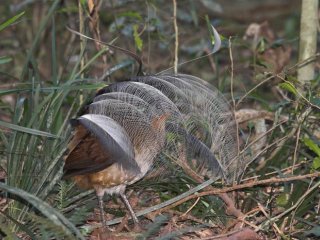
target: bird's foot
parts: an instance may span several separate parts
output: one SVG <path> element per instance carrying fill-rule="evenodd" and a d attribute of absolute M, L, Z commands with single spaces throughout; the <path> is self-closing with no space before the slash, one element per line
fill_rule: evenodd
<path fill-rule="evenodd" d="M 125 216 L 122 221 L 117 227 L 115 231 L 117 233 L 119 233 L 123 231 L 124 230 L 128 231 L 129 232 L 134 232 L 138 233 L 143 231 L 143 229 L 140 224 L 139 222 L 134 222 L 134 225 L 129 226 L 128 221 L 129 223 L 129 215 L 125 215 Z"/>
<path fill-rule="evenodd" d="M 123 231 L 124 229 L 129 230 L 130 230 L 128 226 L 128 215 L 124 215 L 126 216 L 122 219 L 122 221 L 116 228 L 115 232 L 116 232 L 118 233 Z"/>
<path fill-rule="evenodd" d="M 144 230 L 141 225 L 140 223 L 135 223 L 132 230 L 134 232 L 138 232 L 136 233 L 140 232 L 143 232 Z"/>

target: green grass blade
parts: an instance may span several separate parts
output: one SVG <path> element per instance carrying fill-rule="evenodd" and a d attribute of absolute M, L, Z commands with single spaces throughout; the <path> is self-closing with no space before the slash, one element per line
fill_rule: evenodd
<path fill-rule="evenodd" d="M 48 12 L 44 18 L 41 22 L 39 29 L 35 37 L 31 47 L 27 55 L 26 63 L 25 63 L 20 79 L 22 80 L 24 79 L 27 72 L 29 62 L 36 48 L 39 44 L 40 39 L 44 30 L 55 11 L 57 7 L 60 2 L 60 0 L 55 0 L 51 6 Z"/>
<path fill-rule="evenodd" d="M 34 135 L 47 137 L 52 138 L 59 138 L 59 137 L 53 134 L 46 132 L 35 129 L 33 129 L 25 127 L 10 123 L 6 122 L 0 120 L 0 126 L 11 129 L 17 131 L 27 133 Z"/>
<path fill-rule="evenodd" d="M 0 64 L 3 64 L 11 62 L 13 59 L 10 57 L 4 56 L 0 56 Z"/>
<path fill-rule="evenodd" d="M 78 239 L 82 239 L 84 240 L 84 238 L 76 227 L 59 212 L 53 208 L 47 203 L 43 201 L 35 196 L 27 192 L 17 188 L 11 187 L 3 183 L 0 183 L 0 189 L 17 196 L 23 199 L 32 205 L 44 215 L 54 223 L 64 229 L 66 233 L 71 234 L 75 234 L 75 235 Z"/>
<path fill-rule="evenodd" d="M 25 12 L 24 11 L 20 13 L 11 18 L 4 22 L 5 23 L 0 24 L 0 31 L 2 31 L 2 30 L 16 22 L 17 20 L 23 16 Z"/>
<path fill-rule="evenodd" d="M 58 86 L 52 87 L 43 87 L 39 89 L 39 91 L 44 92 L 50 92 L 68 90 L 74 91 L 81 90 L 95 90 L 106 86 L 106 84 L 102 83 L 93 83 L 89 84 L 77 85 L 72 85 L 66 84 Z M 0 90 L 0 96 L 3 95 L 17 93 L 24 92 L 28 92 L 32 91 L 32 87 L 21 87 L 21 88 L 2 90 Z"/>
<path fill-rule="evenodd" d="M 52 21 L 51 38 L 51 64 L 52 78 L 52 82 L 54 86 L 57 86 L 59 82 L 58 77 L 57 59 L 57 54 L 56 56 L 57 51 L 56 46 L 56 31 L 55 22 L 55 18 L 56 17 L 52 16 Z"/>
<path fill-rule="evenodd" d="M 87 69 L 92 63 L 94 63 L 97 58 L 98 58 L 107 51 L 108 48 L 104 48 L 102 49 L 89 60 L 79 72 L 74 75 L 74 79 L 75 78 L 79 77 L 81 73 Z"/>

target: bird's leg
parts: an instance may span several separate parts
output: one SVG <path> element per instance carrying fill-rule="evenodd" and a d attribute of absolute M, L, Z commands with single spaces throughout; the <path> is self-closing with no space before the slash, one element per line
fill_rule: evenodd
<path fill-rule="evenodd" d="M 134 212 L 126 196 L 122 191 L 120 194 L 120 196 L 121 198 L 126 207 L 130 213 L 131 216 L 133 221 L 134 221 L 135 224 L 138 224 L 139 222 L 139 221 Z"/>
<path fill-rule="evenodd" d="M 103 199 L 103 195 L 97 194 L 98 199 L 99 203 L 100 214 L 101 218 L 102 225 L 105 227 L 107 227 L 107 226 L 104 214 L 104 208 L 103 203 L 104 205 Z"/>

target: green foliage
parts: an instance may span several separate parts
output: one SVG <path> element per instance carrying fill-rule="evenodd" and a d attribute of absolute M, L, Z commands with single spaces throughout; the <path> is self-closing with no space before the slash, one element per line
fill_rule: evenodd
<path fill-rule="evenodd" d="M 80 239 L 82 239 L 80 232 L 60 213 L 45 202 L 38 198 L 36 196 L 17 188 L 10 186 L 5 185 L 7 184 L 0 183 L 0 189 L 1 189 L 15 196 L 17 196 L 21 199 L 25 200 L 29 204 L 30 204 L 34 207 L 44 215 L 46 220 L 45 221 L 41 221 L 36 217 L 34 216 L 30 218 L 31 213 L 26 214 L 24 221 L 28 221 L 28 219 L 31 219 L 37 222 L 36 227 L 39 227 L 39 222 L 42 222 L 42 227 L 44 223 L 48 225 L 41 229 L 40 230 L 43 234 L 47 226 L 55 226 L 55 228 L 59 228 L 64 234 L 71 235 L 74 233 Z M 32 225 L 28 224 L 28 229 L 33 232 L 36 230 L 32 229 Z M 10 213 L 10 218 L 14 218 Z M 19 209 L 14 209 L 17 210 Z M 55 231 L 58 232 L 60 231 Z"/>
<path fill-rule="evenodd" d="M 147 239 L 157 234 L 161 228 L 161 227 L 168 219 L 168 217 L 166 216 L 159 216 L 158 218 L 157 216 L 153 222 L 154 223 L 149 224 L 147 228 L 148 230 L 144 232 L 142 236 L 137 238 L 138 239 Z"/>
<path fill-rule="evenodd" d="M 9 19 L 3 23 L 0 24 L 0 32 L 11 25 L 15 23 L 23 16 L 25 12 L 22 12 Z M 3 64 L 8 63 L 12 61 L 12 58 L 10 57 L 4 56 L 0 56 L 0 65 Z"/>
<path fill-rule="evenodd" d="M 137 47 L 139 51 L 141 51 L 143 46 L 143 41 L 140 37 L 138 31 L 138 25 L 136 24 L 134 25 L 133 26 L 133 34 L 136 46 Z"/>
<path fill-rule="evenodd" d="M 304 138 L 303 141 L 306 146 L 311 150 L 319 157 L 320 157 L 320 148 L 315 142 L 308 138 Z"/>
<path fill-rule="evenodd" d="M 292 83 L 288 82 L 283 82 L 285 83 L 280 83 L 279 85 L 281 88 L 286 90 L 290 92 L 296 96 L 298 95 L 298 91 L 297 90 Z"/>
<path fill-rule="evenodd" d="M 1 56 L 0 59 L 0 64 L 3 64 L 8 63 L 12 61 L 12 58 L 11 57 Z"/>
<path fill-rule="evenodd" d="M 0 122 L 0 126 L 7 128 L 9 128 L 16 131 L 32 134 L 33 135 L 46 137 L 51 138 L 58 138 L 58 137 L 52 134 L 42 131 L 40 131 L 36 129 L 32 129 L 9 123 L 1 121 Z"/>
<path fill-rule="evenodd" d="M 208 15 L 206 15 L 205 18 L 208 30 L 210 34 L 211 44 L 213 45 L 215 44 L 215 40 L 213 31 L 211 25 Z"/>
<path fill-rule="evenodd" d="M 303 141 L 306 146 L 318 156 L 314 158 L 312 164 L 312 168 L 315 170 L 319 170 L 320 168 L 320 148 L 315 142 L 308 138 L 304 138 Z"/>
<path fill-rule="evenodd" d="M 36 51 L 39 47 L 41 37 L 46 30 L 49 24 L 56 17 L 54 16 L 59 1 L 55 0 L 52 4 L 47 14 L 42 21 L 27 57 L 20 80 L 23 85 L 15 89 L 7 89 L 1 90 L 1 95 L 16 94 L 17 99 L 12 116 L 12 123 L 1 121 L 0 125 L 10 130 L 10 134 L 1 134 L 1 138 L 5 148 L 6 161 L 1 163 L 7 174 L 6 184 L 1 183 L 0 187 L 8 192 L 8 197 L 12 199 L 5 213 L 9 220 L 2 232 L 10 238 L 9 231 L 23 231 L 27 235 L 34 233 L 41 239 L 60 238 L 73 239 L 75 233 L 78 238 L 83 238 L 74 225 L 85 220 L 84 210 L 79 211 L 72 219 L 73 223 L 68 220 L 58 211 L 47 204 L 44 200 L 53 198 L 56 200 L 50 204 L 55 205 L 60 210 L 66 206 L 66 192 L 69 186 L 65 185 L 61 181 L 63 163 L 62 156 L 66 148 L 66 142 L 70 136 L 70 132 L 68 119 L 75 115 L 82 103 L 79 99 L 84 98 L 89 90 L 98 88 L 105 85 L 100 83 L 93 83 L 88 79 L 80 78 L 80 73 L 87 70 L 93 61 L 105 51 L 100 52 L 81 69 L 79 68 L 83 53 L 68 73 L 63 76 L 59 75 L 57 67 L 57 57 L 56 52 L 51 53 L 51 64 L 52 78 L 44 82 L 40 76 L 39 64 L 35 57 Z M 56 35 L 54 25 L 52 25 L 52 49 L 55 50 Z M 55 188 L 59 183 L 60 191 L 56 193 Z M 75 209 L 71 209 L 70 215 L 72 215 Z M 33 208 L 38 210 L 31 214 Z M 16 19 L 11 19 L 10 24 Z M 74 90 L 83 90 L 81 92 Z"/>
<path fill-rule="evenodd" d="M 25 39 L 25 44 L 16 49 L 15 40 L 9 35 L 10 44 L 3 41 L 7 36 L 1 37 L 2 49 L 9 49 L 8 53 L 0 55 L 1 75 L 9 83 L 14 82 L 10 88 L 1 88 L 0 97 L 14 96 L 14 106 L 6 105 L 0 99 L 0 110 L 8 115 L 10 120 L 0 119 L 0 126 L 8 132 L 0 131 L 0 145 L 2 153 L 0 164 L 7 174 L 5 184 L 0 185 L 7 193 L 1 196 L 11 200 L 6 209 L 0 216 L 1 235 L 8 239 L 17 239 L 22 236 L 34 239 L 71 239 L 76 235 L 90 235 L 94 227 L 84 224 L 98 203 L 94 194 L 75 188 L 74 184 L 61 180 L 63 163 L 62 156 L 71 133 L 68 120 L 75 116 L 92 91 L 105 85 L 102 80 L 110 81 L 110 75 L 122 80 L 135 72 L 132 61 L 118 53 L 108 54 L 105 66 L 101 58 L 111 51 L 102 47 L 97 50 L 95 44 L 84 41 L 84 47 L 80 48 L 78 38 L 70 35 L 65 26 L 77 29 L 78 19 L 78 4 L 73 1 L 46 1 L 40 12 L 46 12 L 33 22 L 32 9 L 38 6 L 35 0 L 13 17 L 6 17 L 0 28 L 1 34 L 10 30 L 13 23 L 17 29 L 17 38 Z M 266 119 L 266 125 L 270 130 L 267 134 L 265 148 L 256 161 L 249 165 L 243 178 L 261 179 L 275 177 L 284 178 L 317 172 L 320 168 L 320 153 L 318 133 L 319 125 L 319 76 L 313 81 L 304 100 L 300 97 L 301 93 L 295 75 L 295 55 L 280 74 L 284 79 L 271 79 L 251 92 L 238 107 L 262 109 L 276 114 L 275 120 Z M 257 224 L 258 229 L 270 239 L 277 237 L 269 220 L 283 230 L 283 238 L 319 237 L 319 215 L 315 210 L 319 209 L 319 195 L 317 190 L 307 191 L 320 182 L 318 178 L 241 189 L 233 194 L 236 206 L 246 214 L 246 221 Z M 130 44 L 149 58 L 146 72 L 155 73 L 171 66 L 173 37 L 171 5 L 165 0 L 137 2 L 137 1 L 112 1 L 107 11 L 100 11 L 101 39 L 116 39 L 116 45 L 131 49 Z M 261 56 L 269 50 L 290 45 L 295 53 L 298 21 L 295 15 L 285 20 L 285 40 L 277 39 L 272 42 L 260 35 L 255 45 L 243 40 L 244 24 L 237 25 L 226 18 L 217 18 L 217 29 L 231 37 L 234 62 L 234 97 L 236 101 L 252 88 L 265 81 L 271 75 L 270 62 Z M 208 30 L 213 44 L 214 38 L 210 20 L 213 13 L 208 13 L 204 19 L 198 4 L 212 5 L 212 1 L 184 1 L 189 4 L 182 4 L 178 0 L 179 45 L 179 60 L 189 60 L 206 55 Z M 186 192 L 199 184 L 181 169 L 173 165 L 174 175 L 144 180 L 130 189 L 150 191 L 150 196 L 139 190 L 145 208 L 150 207 L 150 199 L 169 200 Z M 187 72 L 208 80 L 215 85 L 221 85 L 224 91 L 229 92 L 230 80 L 230 62 L 228 49 L 222 48 L 219 54 L 181 66 L 181 72 Z M 220 231 L 233 219 L 225 213 L 225 204 L 216 196 L 206 196 L 197 201 L 188 201 L 173 209 L 179 213 L 185 213 L 192 207 L 188 214 L 206 223 L 214 223 Z M 201 230 L 201 225 L 189 219 L 182 225 L 163 235 L 161 239 L 170 239 Z M 156 237 L 171 219 L 161 216 L 156 218 L 142 234 L 143 238 Z M 239 140 L 249 144 L 257 128 L 251 120 L 241 131 L 246 138 Z M 86 0 L 80 0 L 84 11 L 84 26 L 90 21 Z M 123 211 L 115 208 L 110 208 L 106 211 L 117 216 L 123 216 Z M 256 210 L 258 202 L 266 210 L 267 216 Z M 289 120 L 277 127 L 283 116 Z M 218 188 L 224 187 L 223 183 L 217 182 L 213 185 Z M 253 149 L 249 147 L 245 150 L 253 156 Z M 175 135 L 169 135 L 169 141 L 175 141 Z M 84 33 L 90 35 L 93 31 L 85 29 Z M 93 77 L 100 76 L 97 82 Z M 311 108 L 306 114 L 305 108 Z M 15 49 L 14 55 L 9 53 Z M 275 86 L 281 87 L 279 92 Z"/>
<path fill-rule="evenodd" d="M 20 13 L 9 19 L 3 23 L 0 24 L 0 31 L 1 31 L 6 28 L 18 21 L 25 13 L 24 11 Z"/>

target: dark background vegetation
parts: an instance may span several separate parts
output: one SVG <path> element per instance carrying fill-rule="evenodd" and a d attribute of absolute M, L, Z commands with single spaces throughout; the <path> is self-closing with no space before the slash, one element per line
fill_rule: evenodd
<path fill-rule="evenodd" d="M 204 79 L 224 93 L 234 109 L 239 125 L 239 133 L 242 149 L 246 146 L 254 162 L 249 165 L 238 184 L 249 184 L 229 193 L 232 204 L 241 214 L 229 211 L 228 205 L 215 195 L 203 197 L 199 202 L 192 200 L 158 214 L 149 213 L 143 223 L 150 226 L 146 231 L 135 231 L 129 227 L 117 235 L 117 239 L 149 238 L 170 239 L 175 237 L 183 239 L 204 238 L 216 235 L 227 238 L 239 234 L 270 239 L 291 239 L 316 238 L 320 236 L 319 215 L 320 211 L 319 176 L 316 172 L 320 169 L 319 86 L 319 62 L 316 54 L 314 64 L 317 76 L 307 85 L 302 85 L 297 78 L 301 0 L 239 0 L 235 1 L 215 0 L 177 0 L 177 18 L 179 38 L 179 63 L 194 60 L 178 67 L 178 72 L 191 74 Z M 48 239 L 49 237 L 71 239 L 82 235 L 92 239 L 98 239 L 99 234 L 96 198 L 92 192 L 83 192 L 70 183 L 61 180 L 63 163 L 61 158 L 71 133 L 68 120 L 76 115 L 79 109 L 96 90 L 111 82 L 124 80 L 137 73 L 137 63 L 127 55 L 88 40 L 82 39 L 69 31 L 68 27 L 90 36 L 134 52 L 142 58 L 144 73 L 155 74 L 165 70 L 171 74 L 174 61 L 175 38 L 172 1 L 160 0 L 60 1 L 10 1 L 2 0 L 0 7 L 0 121 L 1 132 L 0 151 L 0 178 L 2 182 L 0 200 L 0 234 L 8 239 L 31 238 Z M 175 183 L 163 184 L 150 180 L 145 180 L 130 188 L 135 209 L 147 208 L 181 194 L 197 183 L 185 175 L 180 175 Z M 123 206 L 114 198 L 107 203 L 109 220 L 124 215 Z M 209 55 L 213 48 L 209 24 L 214 26 L 222 37 L 222 48 L 217 54 Z M 265 184 L 251 184 L 261 180 L 268 180 Z M 223 183 L 216 183 L 213 187 L 224 188 Z M 290 177 L 300 176 L 300 180 L 290 181 Z M 12 20 L 7 26 L 3 23 Z M 254 144 L 248 144 L 258 138 Z"/>

